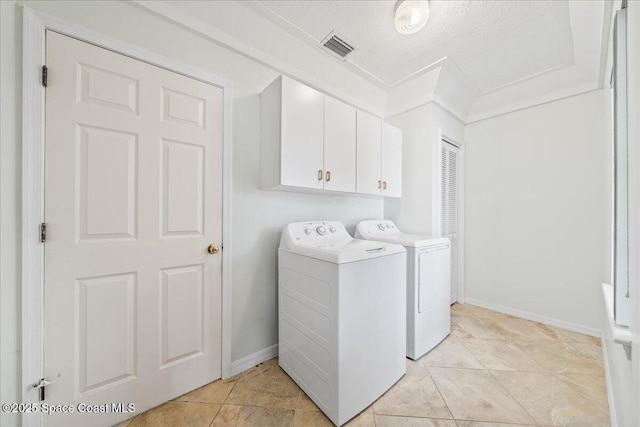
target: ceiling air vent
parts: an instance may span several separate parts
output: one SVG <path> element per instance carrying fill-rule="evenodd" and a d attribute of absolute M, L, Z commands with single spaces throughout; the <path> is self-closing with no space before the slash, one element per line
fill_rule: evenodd
<path fill-rule="evenodd" d="M 334 31 L 332 31 L 321 43 L 323 48 L 334 56 L 343 61 L 345 61 L 347 56 L 357 49 L 354 44 L 341 35 Z"/>

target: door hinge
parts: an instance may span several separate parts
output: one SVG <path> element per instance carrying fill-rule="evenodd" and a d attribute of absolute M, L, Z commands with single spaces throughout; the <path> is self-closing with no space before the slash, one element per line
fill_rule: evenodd
<path fill-rule="evenodd" d="M 39 389 L 39 400 L 44 402 L 45 398 L 45 387 L 51 384 L 55 383 L 55 381 L 49 381 L 44 378 L 41 378 L 38 383 L 34 384 L 33 387 Z"/>
<path fill-rule="evenodd" d="M 47 232 L 47 228 L 46 223 L 41 223 L 40 226 L 40 241 L 41 243 L 45 243 L 46 242 Z"/>
<path fill-rule="evenodd" d="M 48 75 L 48 69 L 46 65 L 43 65 L 42 70 L 42 85 L 45 87 L 47 87 Z"/>

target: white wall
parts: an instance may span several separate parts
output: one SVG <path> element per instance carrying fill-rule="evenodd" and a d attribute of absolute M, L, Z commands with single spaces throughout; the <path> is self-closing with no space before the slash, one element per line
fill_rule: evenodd
<path fill-rule="evenodd" d="M 394 220 L 403 231 L 412 233 L 439 234 L 440 200 L 440 174 L 439 163 L 440 155 L 438 151 L 440 135 L 444 135 L 459 143 L 463 143 L 464 133 L 464 124 L 451 114 L 436 103 L 431 102 L 389 118 L 387 122 L 403 130 L 403 197 L 399 199 L 385 199 L 385 218 Z M 435 219 L 436 227 L 432 227 Z"/>
<path fill-rule="evenodd" d="M 222 47 L 210 40 L 166 21 L 137 7 L 119 2 L 38 2 L 28 4 L 34 8 L 188 65 L 206 70 L 234 82 L 233 121 L 233 241 L 224 243 L 233 247 L 232 361 L 277 343 L 276 270 L 276 252 L 281 228 L 288 222 L 323 219 L 344 221 L 352 232 L 358 220 L 366 218 L 382 218 L 383 202 L 377 199 L 312 195 L 261 191 L 258 186 L 259 126 L 259 93 L 279 74 L 269 68 Z M 2 402 L 18 401 L 20 362 L 20 267 L 21 129 L 21 13 L 15 2 L 1 1 L 2 25 L 1 167 L 1 259 L 1 354 Z M 338 98 L 359 99 L 384 99 L 384 96 L 361 96 L 360 90 L 374 90 L 368 84 L 354 85 L 353 92 L 330 93 Z M 316 75 L 315 86 L 323 89 L 318 82 L 325 81 L 328 88 L 341 87 L 330 79 L 341 80 L 341 73 L 347 72 L 336 62 L 336 70 L 329 75 Z M 16 420 L 3 412 L 0 425 L 14 425 Z M 384 105 L 357 105 L 370 111 L 383 111 Z"/>
<path fill-rule="evenodd" d="M 432 180 L 433 137 L 432 126 L 433 121 L 432 104 L 427 104 L 388 119 L 388 123 L 401 129 L 403 133 L 403 197 L 399 199 L 386 199 L 384 207 L 384 214 L 385 218 L 394 220 L 397 226 L 405 232 L 431 234 L 432 204 L 432 189 L 430 184 Z"/>
<path fill-rule="evenodd" d="M 465 129 L 466 155 L 465 261 L 466 300 L 510 309 L 596 334 L 600 329 L 601 298 L 600 283 L 607 278 L 604 263 L 608 234 L 604 226 L 606 214 L 602 204 L 610 195 L 606 181 L 607 161 L 604 155 L 610 140 L 607 128 L 606 103 L 608 91 L 600 90 L 470 124 Z"/>
<path fill-rule="evenodd" d="M 613 342 L 608 325 L 609 321 L 606 310 L 602 308 L 603 345 L 607 357 L 606 361 L 610 382 L 609 392 L 613 398 L 613 404 L 610 408 L 618 426 L 640 426 L 640 343 L 640 218 L 638 218 L 640 211 L 640 123 L 637 119 L 640 115 L 640 3 L 631 1 L 628 5 L 628 43 L 627 47 L 628 57 L 628 121 L 629 153 L 629 199 L 630 213 L 629 218 L 630 268 L 629 295 L 630 319 L 629 326 L 633 341 L 630 359 L 625 353 L 622 346 Z M 609 75 L 611 68 L 610 59 L 607 69 Z M 611 224 L 609 218 L 606 225 Z"/>

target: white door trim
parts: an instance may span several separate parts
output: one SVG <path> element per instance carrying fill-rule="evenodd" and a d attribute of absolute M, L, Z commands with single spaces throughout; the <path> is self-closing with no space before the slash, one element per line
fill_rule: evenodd
<path fill-rule="evenodd" d="M 74 24 L 23 6 L 23 55 L 22 158 L 22 352 L 21 393 L 23 402 L 37 402 L 38 394 L 32 385 L 42 378 L 44 371 L 43 325 L 44 293 L 44 247 L 39 238 L 39 224 L 43 222 L 44 208 L 44 188 L 45 90 L 41 83 L 41 68 L 45 63 L 45 30 L 52 30 L 145 62 L 222 88 L 224 92 L 223 167 L 222 258 L 222 378 L 231 377 L 231 199 L 231 178 L 232 82 L 203 70 L 183 64 Z M 43 419 L 39 414 L 23 414 L 22 425 L 42 425 Z"/>
<path fill-rule="evenodd" d="M 443 140 L 457 147 L 458 149 L 458 166 L 457 170 L 458 194 L 458 301 L 464 303 L 465 299 L 464 262 L 465 251 L 464 250 L 465 244 L 464 223 L 465 177 L 464 173 L 465 167 L 465 148 L 464 143 L 451 138 L 444 133 L 442 128 L 438 127 L 438 136 L 433 153 L 432 166 L 433 173 L 432 178 L 432 192 L 433 196 L 432 217 L 432 225 L 433 235 L 442 236 L 441 223 L 441 214 L 442 210 L 441 201 L 441 154 Z"/>

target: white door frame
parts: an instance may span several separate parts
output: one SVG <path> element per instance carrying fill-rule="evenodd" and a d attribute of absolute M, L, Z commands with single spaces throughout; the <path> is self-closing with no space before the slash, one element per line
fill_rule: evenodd
<path fill-rule="evenodd" d="M 223 116 L 223 182 L 222 243 L 222 333 L 221 376 L 225 378 L 231 376 L 231 214 L 231 178 L 232 82 L 203 70 L 183 64 L 74 24 L 23 6 L 23 53 L 22 160 L 22 355 L 21 389 L 22 402 L 38 402 L 38 393 L 32 386 L 44 376 L 44 328 L 43 321 L 44 299 L 44 245 L 40 243 L 39 226 L 44 217 L 44 196 L 45 90 L 41 82 L 41 70 L 45 62 L 45 31 L 51 30 L 145 62 L 222 88 L 224 95 Z M 22 415 L 23 425 L 43 425 L 43 418 L 40 413 Z"/>
<path fill-rule="evenodd" d="M 458 163 L 457 172 L 458 194 L 458 225 L 457 229 L 458 241 L 458 302 L 465 303 L 464 258 L 464 241 L 464 203 L 465 187 L 464 170 L 465 154 L 464 143 L 451 138 L 444 133 L 442 128 L 438 128 L 438 138 L 436 142 L 432 160 L 433 180 L 432 193 L 434 202 L 432 206 L 432 226 L 433 234 L 437 236 L 442 236 L 441 221 L 442 213 L 441 198 L 442 186 L 441 179 L 441 153 L 443 140 L 458 148 Z"/>

